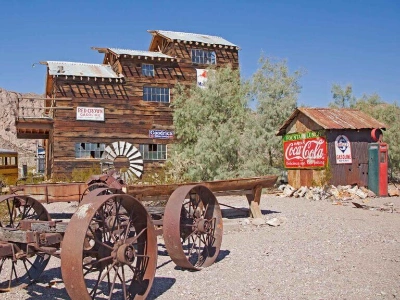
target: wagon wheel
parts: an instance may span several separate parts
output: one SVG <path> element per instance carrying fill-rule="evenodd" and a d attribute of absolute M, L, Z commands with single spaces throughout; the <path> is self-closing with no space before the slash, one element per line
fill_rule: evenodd
<path fill-rule="evenodd" d="M 133 197 L 125 194 L 114 194 L 98 195 L 98 189 L 89 193 L 83 200 L 80 206 L 73 216 L 65 233 L 61 255 L 61 270 L 67 292 L 72 299 L 116 298 L 121 299 L 145 299 L 152 285 L 154 279 L 157 260 L 157 243 L 155 231 L 151 219 L 143 205 Z"/>
<path fill-rule="evenodd" d="M 3 241 L 3 245 L 12 245 L 12 255 L 10 253 L 0 256 L 0 292 L 8 291 L 14 287 L 27 285 L 37 280 L 45 268 L 51 256 L 45 253 L 36 251 L 33 247 L 30 247 L 25 244 L 18 243 L 14 243 Z M 0 228 L 8 230 L 13 228 L 18 230 L 20 221 L 25 219 L 46 221 L 51 219 L 47 211 L 41 203 L 31 197 L 22 195 L 19 196 L 13 195 L 0 196 Z"/>
<path fill-rule="evenodd" d="M 199 270 L 212 264 L 218 256 L 222 240 L 223 229 L 222 214 L 217 200 L 212 192 L 204 186 L 200 185 L 191 185 L 177 188 L 170 197 L 167 203 L 164 216 L 163 227 L 163 235 L 166 248 L 172 260 L 179 266 L 188 269 Z"/>
<path fill-rule="evenodd" d="M 103 189 L 100 194 L 100 192 L 96 195 L 100 195 L 101 193 L 105 194 L 116 193 L 117 191 L 120 193 L 122 192 L 114 188 L 110 188 L 106 183 L 102 182 L 96 182 L 91 184 L 83 191 L 83 192 L 81 196 L 80 195 L 79 203 L 81 203 L 85 196 L 95 189 Z M 105 188 L 108 191 L 104 191 Z"/>

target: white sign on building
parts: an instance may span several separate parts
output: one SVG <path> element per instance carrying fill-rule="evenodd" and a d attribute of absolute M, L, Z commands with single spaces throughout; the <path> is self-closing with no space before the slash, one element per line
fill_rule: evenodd
<path fill-rule="evenodd" d="M 197 73 L 197 85 L 202 88 L 204 88 L 207 80 L 208 75 L 208 71 L 205 69 L 196 69 Z"/>
<path fill-rule="evenodd" d="M 80 120 L 99 121 L 104 121 L 104 108 L 88 107 L 77 107 L 76 114 L 76 120 Z"/>
<path fill-rule="evenodd" d="M 351 145 L 349 139 L 344 135 L 340 135 L 336 138 L 335 143 L 336 164 L 351 164 L 352 162 Z"/>

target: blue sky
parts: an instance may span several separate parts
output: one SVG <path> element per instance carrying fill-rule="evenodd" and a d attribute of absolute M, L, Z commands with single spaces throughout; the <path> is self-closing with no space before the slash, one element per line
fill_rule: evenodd
<path fill-rule="evenodd" d="M 301 78 L 302 91 L 299 97 L 299 105 L 326 107 L 332 99 L 330 90 L 333 83 L 344 85 L 352 84 L 355 95 L 378 93 L 387 103 L 400 102 L 400 0 L 394 0 L 320 0 L 244 1 L 240 0 L 212 1 L 129 1 L 125 0 L 115 1 L 73 1 L 10 0 L 1 2 L 0 17 L 0 87 L 11 91 L 44 93 L 45 66 L 37 65 L 32 69 L 32 64 L 47 60 L 54 60 L 102 63 L 102 55 L 89 48 L 93 46 L 147 50 L 152 37 L 146 30 L 166 30 L 199 33 L 221 36 L 240 47 L 239 57 L 242 76 L 248 78 L 256 71 L 260 54 L 277 59 L 286 59 L 290 70 L 304 69 L 307 73 Z"/>

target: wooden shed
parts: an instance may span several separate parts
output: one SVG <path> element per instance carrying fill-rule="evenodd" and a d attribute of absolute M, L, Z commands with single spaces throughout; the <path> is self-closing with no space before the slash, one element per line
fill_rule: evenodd
<path fill-rule="evenodd" d="M 277 135 L 283 137 L 284 164 L 288 172 L 288 183 L 296 188 L 303 186 L 313 186 L 327 183 L 335 185 L 342 185 L 355 184 L 362 186 L 368 186 L 368 144 L 375 142 L 382 136 L 382 130 L 386 130 L 386 125 L 359 110 L 351 109 L 311 108 L 297 108 L 278 131 Z"/>
<path fill-rule="evenodd" d="M 134 165 L 132 171 L 139 177 L 143 171 L 149 172 L 162 166 L 168 155 L 168 145 L 174 142 L 173 112 L 170 106 L 174 99 L 173 88 L 178 82 L 187 86 L 203 83 L 205 71 L 210 67 L 215 68 L 230 65 L 234 68 L 239 67 L 238 54 L 239 47 L 221 37 L 201 34 L 156 30 L 152 30 L 149 50 L 137 50 L 97 47 L 91 48 L 104 55 L 101 64 L 76 62 L 46 61 L 41 63 L 47 66 L 45 90 L 45 97 L 41 99 L 30 99 L 34 101 L 42 101 L 44 108 L 35 111 L 19 105 L 16 119 L 17 137 L 28 139 L 43 139 L 46 150 L 46 174 L 50 178 L 70 175 L 73 170 L 85 169 L 99 164 L 104 153 L 109 145 L 117 145 L 117 155 L 131 153 L 131 144 L 138 149 L 144 162 L 140 165 Z"/>

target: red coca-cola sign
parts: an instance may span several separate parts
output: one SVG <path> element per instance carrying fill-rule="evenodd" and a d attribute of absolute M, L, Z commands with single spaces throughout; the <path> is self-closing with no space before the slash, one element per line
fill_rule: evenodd
<path fill-rule="evenodd" d="M 283 143 L 284 153 L 284 162 L 285 168 L 290 168 L 294 169 L 299 168 L 320 168 L 326 166 L 327 158 L 327 145 L 325 137 L 320 136 L 312 137 L 306 137 L 310 135 L 304 136 L 300 134 L 296 134 L 298 135 L 286 136 L 285 135 Z"/>

